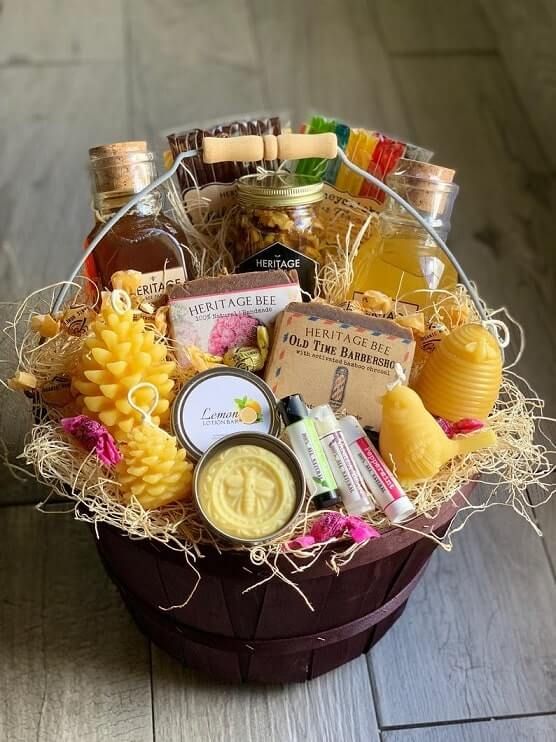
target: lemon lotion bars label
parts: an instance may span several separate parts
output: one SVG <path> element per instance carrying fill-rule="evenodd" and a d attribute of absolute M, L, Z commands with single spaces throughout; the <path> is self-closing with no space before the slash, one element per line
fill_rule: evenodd
<path fill-rule="evenodd" d="M 279 431 L 279 422 L 272 394 L 264 382 L 249 372 L 224 367 L 210 370 L 199 374 L 180 391 L 174 403 L 172 414 L 172 424 L 174 433 L 182 445 L 193 457 L 198 458 L 211 446 L 222 438 L 238 433 L 264 433 L 274 435 Z"/>

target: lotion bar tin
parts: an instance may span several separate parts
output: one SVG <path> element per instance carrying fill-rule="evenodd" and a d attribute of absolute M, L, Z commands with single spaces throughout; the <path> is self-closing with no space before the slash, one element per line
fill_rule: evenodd
<path fill-rule="evenodd" d="M 173 433 L 192 458 L 199 459 L 211 446 L 222 438 L 239 433 L 260 433 L 275 436 L 279 434 L 281 426 L 276 406 L 276 399 L 267 384 L 253 373 L 239 369 L 224 367 L 218 367 L 198 374 L 180 390 L 173 403 L 171 421 Z"/>
<path fill-rule="evenodd" d="M 303 505 L 305 497 L 306 481 L 302 468 L 296 456 L 290 447 L 280 440 L 270 435 L 257 433 L 238 433 L 219 440 L 205 452 L 195 468 L 193 483 L 193 499 L 198 510 L 207 526 L 214 534 L 227 541 L 235 544 L 251 546 L 268 542 L 285 533 L 297 517 Z M 204 469 L 217 454 L 228 448 L 247 444 L 263 448 L 279 457 L 287 466 L 294 480 L 296 491 L 296 503 L 293 513 L 287 522 L 279 529 L 262 537 L 254 539 L 243 539 L 227 534 L 212 523 L 203 510 L 198 494 L 199 482 Z"/>

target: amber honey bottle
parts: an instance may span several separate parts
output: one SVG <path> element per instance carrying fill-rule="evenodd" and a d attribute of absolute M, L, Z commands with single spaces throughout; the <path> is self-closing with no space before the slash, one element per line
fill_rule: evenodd
<path fill-rule="evenodd" d="M 137 293 L 155 304 L 165 295 L 171 286 L 193 278 L 191 258 L 186 246 L 186 239 L 182 229 L 162 212 L 163 200 L 161 192 L 155 191 L 141 200 L 138 205 L 118 221 L 96 247 L 87 266 L 87 274 L 102 288 L 111 288 L 111 277 L 116 271 L 133 269 L 142 273 L 144 278 Z M 147 150 L 147 142 L 137 141 L 99 146 L 89 150 L 95 224 L 85 241 L 86 247 L 101 228 L 133 195 L 141 191 L 157 177 L 153 154 Z M 178 251 L 182 249 L 186 263 L 186 273 L 181 265 Z"/>

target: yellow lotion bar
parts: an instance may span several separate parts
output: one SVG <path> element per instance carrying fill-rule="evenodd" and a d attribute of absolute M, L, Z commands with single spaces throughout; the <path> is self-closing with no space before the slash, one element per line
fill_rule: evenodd
<path fill-rule="evenodd" d="M 240 539 L 258 539 L 271 535 L 284 527 L 293 516 L 297 502 L 295 481 L 286 463 L 274 453 L 258 445 L 244 444 L 227 448 L 208 460 L 200 473 L 197 484 L 197 500 L 207 520 L 223 534 Z"/>

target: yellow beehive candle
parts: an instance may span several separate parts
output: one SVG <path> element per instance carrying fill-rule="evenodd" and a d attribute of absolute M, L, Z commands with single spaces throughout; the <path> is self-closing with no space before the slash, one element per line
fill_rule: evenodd
<path fill-rule="evenodd" d="M 439 343 L 424 365 L 415 386 L 426 408 L 433 414 L 451 421 L 457 421 L 464 418 L 473 418 L 485 420 L 496 402 L 501 385 L 503 360 L 499 344 L 495 337 L 481 325 L 473 323 L 457 327 Z"/>
<path fill-rule="evenodd" d="M 201 511 L 209 523 L 223 535 L 242 540 L 254 540 L 267 537 L 281 530 L 292 518 L 298 502 L 296 483 L 288 466 L 282 458 L 262 446 L 247 444 L 224 446 L 202 465 L 196 481 L 196 498 Z"/>
<path fill-rule="evenodd" d="M 189 499 L 191 495 L 193 465 L 187 461 L 185 450 L 178 448 L 177 439 L 154 424 L 150 414 L 158 401 L 158 390 L 154 385 L 147 383 L 138 385 L 129 392 L 128 402 L 143 418 L 143 422 L 132 429 L 127 440 L 122 446 L 122 460 L 115 469 L 124 499 L 129 502 L 134 496 L 145 509 L 157 508 L 179 500 Z M 151 394 L 152 401 L 149 410 L 144 411 L 135 404 L 133 398 L 139 396 L 140 391 Z"/>
<path fill-rule="evenodd" d="M 170 376 L 175 368 L 175 363 L 166 360 L 167 349 L 164 343 L 157 342 L 154 332 L 146 330 L 143 319 L 135 319 L 128 294 L 121 290 L 116 290 L 103 295 L 102 307 L 99 315 L 91 325 L 72 385 L 77 394 L 81 411 L 104 424 L 117 440 L 124 440 L 141 420 L 140 414 L 129 405 L 128 394 L 130 389 L 142 382 L 148 382 L 157 387 L 158 401 L 153 413 L 153 421 L 158 424 L 167 418 L 174 383 Z M 152 395 L 145 389 L 140 389 L 135 396 L 136 401 L 142 408 L 149 404 Z"/>
<path fill-rule="evenodd" d="M 488 428 L 461 438 L 449 439 L 431 414 L 427 411 L 418 395 L 414 390 L 402 385 L 397 385 L 383 396 L 383 416 L 379 439 L 379 446 L 381 455 L 403 485 L 408 486 L 433 477 L 443 465 L 455 456 L 468 453 L 496 444 L 496 434 Z"/>

